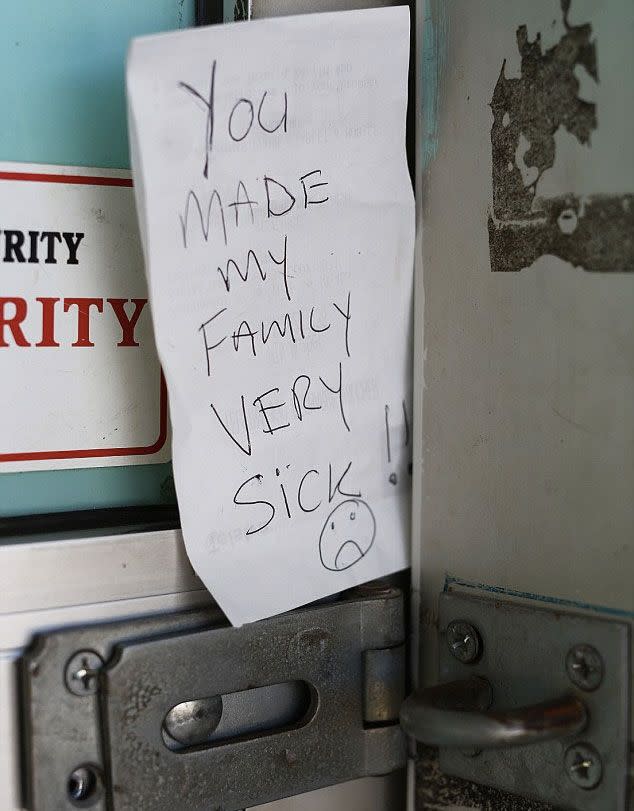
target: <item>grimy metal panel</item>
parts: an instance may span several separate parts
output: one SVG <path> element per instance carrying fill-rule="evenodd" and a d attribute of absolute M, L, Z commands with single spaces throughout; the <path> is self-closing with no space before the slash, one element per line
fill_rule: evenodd
<path fill-rule="evenodd" d="M 419 418 L 414 457 L 414 559 L 421 600 L 423 681 L 431 683 L 438 677 L 430 630 L 437 615 L 437 596 L 444 588 L 493 592 L 626 619 L 634 619 L 634 303 L 634 113 L 632 105 L 634 6 L 629 0 L 497 0 L 489 2 L 427 0 L 418 8 L 418 192 L 422 225 L 416 289 L 416 413 Z M 488 807 L 484 797 L 461 804 Z"/>
<path fill-rule="evenodd" d="M 632 219 L 634 116 L 628 79 L 633 73 L 634 6 L 628 2 L 605 3 L 575 0 L 567 12 L 552 0 L 531 3 L 505 0 L 493 3 L 431 3 L 426 39 L 434 44 L 436 73 L 423 88 L 425 154 L 429 162 L 424 174 L 422 270 L 425 300 L 416 304 L 424 329 L 417 362 L 418 385 L 424 387 L 416 485 L 423 493 L 417 504 L 422 532 L 422 571 L 426 594 L 438 593 L 447 576 L 634 616 L 634 318 L 634 237 Z M 558 208 L 554 241 L 547 224 L 554 206 Z M 595 241 L 609 241 L 609 249 L 594 255 Z M 501 251 L 499 238 L 516 244 Z M 530 105 L 541 115 L 526 116 Z"/>

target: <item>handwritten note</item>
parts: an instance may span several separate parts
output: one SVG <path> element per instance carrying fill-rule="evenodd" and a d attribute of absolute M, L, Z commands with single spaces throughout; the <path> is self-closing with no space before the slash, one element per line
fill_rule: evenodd
<path fill-rule="evenodd" d="M 410 359 L 414 209 L 405 151 L 409 29 L 409 10 L 400 7 L 293 17 L 211 27 L 134 40 L 129 53 L 127 78 L 133 169 L 158 350 L 168 384 L 173 433 L 173 463 L 184 538 L 192 564 L 234 625 L 273 615 L 407 566 L 411 448 Z"/>

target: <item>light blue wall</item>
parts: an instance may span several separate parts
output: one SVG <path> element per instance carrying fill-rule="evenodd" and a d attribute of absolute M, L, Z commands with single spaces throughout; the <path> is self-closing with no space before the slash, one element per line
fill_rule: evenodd
<path fill-rule="evenodd" d="M 0 97 L 3 106 L 0 121 L 0 160 L 118 168 L 129 168 L 124 89 L 124 63 L 128 42 L 136 35 L 191 26 L 194 21 L 194 0 L 14 0 L 4 0 L 0 32 Z M 0 474 L 0 517 L 55 511 L 131 505 L 149 505 L 173 501 L 173 488 L 169 487 L 170 464 L 14 474 Z"/>

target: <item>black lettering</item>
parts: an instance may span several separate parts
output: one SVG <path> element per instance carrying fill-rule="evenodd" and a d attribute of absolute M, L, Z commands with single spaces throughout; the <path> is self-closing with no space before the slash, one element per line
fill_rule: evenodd
<path fill-rule="evenodd" d="M 234 105 L 229 117 L 228 124 L 228 131 L 230 136 L 235 143 L 244 140 L 249 133 L 253 124 L 254 118 L 254 110 L 252 102 L 248 99 L 244 98 L 240 98 Z M 234 115 L 240 106 L 246 104 L 248 108 L 249 123 L 244 130 L 243 134 L 239 136 L 235 135 L 233 131 L 233 119 Z"/>
<path fill-rule="evenodd" d="M 302 184 L 304 196 L 304 208 L 307 209 L 309 205 L 323 204 L 329 200 L 328 196 L 318 199 L 309 199 L 309 195 L 308 192 L 313 189 L 329 185 L 327 181 L 316 183 L 312 183 L 307 186 L 305 180 L 313 175 L 317 175 L 321 176 L 321 170 L 314 170 L 299 178 Z"/>
<path fill-rule="evenodd" d="M 405 434 L 403 446 L 407 446 L 409 443 L 410 435 L 410 431 L 409 420 L 405 400 L 402 401 L 402 406 L 404 422 Z"/>
<path fill-rule="evenodd" d="M 226 274 L 221 267 L 216 268 L 223 280 L 226 291 L 230 292 L 230 283 L 229 270 L 233 267 L 242 281 L 246 282 L 249 275 L 249 270 L 251 262 L 255 262 L 262 281 L 266 280 L 266 273 L 262 268 L 257 256 L 251 248 L 247 255 L 246 266 L 244 274 L 242 272 L 236 260 L 230 258 L 226 264 Z"/>
<path fill-rule="evenodd" d="M 217 270 L 222 278 L 227 292 L 230 292 L 230 283 L 229 272 L 232 266 L 235 269 L 242 280 L 245 281 L 248 275 L 248 270 L 243 277 L 239 267 L 239 266 L 235 260 L 231 258 L 227 260 L 226 267 L 226 274 L 218 265 Z"/>
<path fill-rule="evenodd" d="M 236 228 L 239 224 L 239 207 L 248 204 L 252 223 L 254 223 L 254 215 L 253 206 L 258 205 L 257 201 L 250 199 L 245 185 L 242 180 L 240 180 L 237 187 L 235 201 L 229 204 L 229 206 L 234 208 Z M 242 193 L 244 196 L 244 200 L 241 199 Z"/>
<path fill-rule="evenodd" d="M 206 355 L 207 371 L 208 376 L 211 376 L 210 352 L 220 346 L 226 338 L 226 336 L 214 344 L 210 345 L 208 344 L 206 330 L 207 326 L 217 317 L 227 310 L 227 308 L 223 308 L 199 327 L 199 331 L 202 331 Z"/>
<path fill-rule="evenodd" d="M 297 499 L 298 505 L 303 512 L 308 513 L 312 512 L 316 510 L 320 507 L 322 502 L 320 501 L 313 507 L 307 507 L 303 504 L 302 499 L 302 489 L 305 481 L 309 475 L 314 474 L 319 476 L 319 472 L 315 469 L 311 469 L 306 472 L 300 481 L 298 488 L 297 495 Z"/>
<path fill-rule="evenodd" d="M 267 199 L 267 219 L 273 216 L 278 217 L 287 214 L 293 207 L 296 201 L 296 199 L 283 184 L 270 177 L 265 176 L 264 180 Z M 271 183 L 278 187 L 286 196 L 291 202 L 282 210 L 277 211 L 273 210 L 272 205 L 271 192 L 270 185 Z"/>
<path fill-rule="evenodd" d="M 61 232 L 45 231 L 40 233 L 40 242 L 47 241 L 47 256 L 44 263 L 51 264 L 56 264 L 57 262 L 55 255 L 55 241 L 62 242 Z"/>
<path fill-rule="evenodd" d="M 314 318 L 314 312 L 315 308 L 314 305 L 311 309 L 309 321 L 310 329 L 314 332 L 318 333 L 327 331 L 330 328 L 331 324 L 329 324 L 323 328 L 315 327 L 313 320 Z"/>
<path fill-rule="evenodd" d="M 263 429 L 263 433 L 272 434 L 276 431 L 290 427 L 290 423 L 273 426 L 271 424 L 268 415 L 268 411 L 272 411 L 284 407 L 285 403 L 283 402 L 265 406 L 262 400 L 269 395 L 275 393 L 279 393 L 279 388 L 274 388 L 267 391 L 254 399 L 253 405 L 259 407 L 261 413 L 267 427 Z"/>
<path fill-rule="evenodd" d="M 312 382 L 310 376 L 301 373 L 295 380 L 292 385 L 291 390 L 295 409 L 297 416 L 300 421 L 303 419 L 302 406 L 304 410 L 320 410 L 322 406 L 320 405 L 309 405 L 306 400 Z M 302 380 L 304 380 L 306 384 L 301 404 L 296 390 L 297 384 Z"/>
<path fill-rule="evenodd" d="M 387 459 L 388 463 L 391 463 L 391 444 L 390 439 L 389 416 L 389 406 L 390 405 L 386 404 L 384 409 L 385 421 L 386 439 L 387 455 Z"/>
<path fill-rule="evenodd" d="M 255 340 L 254 340 L 256 333 L 251 330 L 249 323 L 244 319 L 240 324 L 237 332 L 234 332 L 232 336 L 234 348 L 237 353 L 240 340 L 244 338 L 250 338 L 253 357 L 256 357 Z M 246 332 L 242 332 L 243 325 L 246 328 Z"/>
<path fill-rule="evenodd" d="M 265 337 L 265 329 L 264 322 L 261 323 L 261 338 L 264 345 L 267 343 L 270 337 L 273 327 L 276 327 L 279 334 L 282 338 L 286 337 L 287 329 L 289 333 L 292 341 L 295 344 L 295 338 L 291 320 L 289 313 L 286 313 L 283 321 L 283 329 L 280 327 L 279 322 L 275 319 L 271 321 Z"/>
<path fill-rule="evenodd" d="M 284 251 L 282 259 L 277 260 L 269 250 L 268 254 L 272 261 L 277 265 L 281 265 L 283 269 L 283 278 L 286 296 L 289 302 L 291 299 L 288 283 L 287 266 L 287 235 L 284 236 Z"/>
<path fill-rule="evenodd" d="M 186 198 L 185 210 L 183 215 L 179 215 L 183 239 L 184 247 L 187 248 L 187 232 L 189 217 L 190 204 L 192 199 L 198 212 L 200 224 L 204 240 L 207 242 L 209 238 L 211 218 L 211 209 L 215 200 L 219 210 L 223 232 L 224 244 L 227 245 L 227 235 L 224 211 L 221 198 L 216 189 L 214 189 L 210 197 L 206 213 L 206 218 L 204 218 L 200 202 L 196 193 L 192 190 L 189 191 Z"/>
<path fill-rule="evenodd" d="M 284 486 L 282 482 L 280 482 L 280 487 L 284 500 L 287 515 L 289 519 L 292 517 L 290 509 L 286 492 Z M 280 476 L 280 472 L 279 468 L 276 468 L 276 476 L 278 477 Z"/>
<path fill-rule="evenodd" d="M 22 246 L 24 242 L 24 234 L 18 230 L 5 230 L 5 247 L 4 262 L 12 263 L 16 261 L 23 264 L 26 260 L 22 251 Z"/>
<path fill-rule="evenodd" d="M 246 435 L 247 442 L 246 447 L 241 444 L 231 432 L 221 417 L 214 404 L 210 402 L 210 406 L 222 427 L 228 436 L 245 455 L 250 456 L 252 451 L 249 427 L 244 400 L 244 396 L 241 396 L 241 401 L 242 413 Z"/>
<path fill-rule="evenodd" d="M 342 365 L 339 361 L 339 381 L 337 389 L 332 388 L 320 377 L 319 379 L 327 390 L 334 394 L 338 394 L 341 416 L 344 424 L 347 430 L 351 431 L 347 421 L 344 409 L 342 390 Z"/>
<path fill-rule="evenodd" d="M 30 263 L 38 263 L 38 250 L 37 250 L 39 231 L 29 231 L 29 239 L 30 251 L 28 261 Z"/>
<path fill-rule="evenodd" d="M 207 109 L 205 140 L 205 160 L 203 174 L 206 179 L 208 177 L 209 161 L 213 146 L 214 120 L 214 99 L 215 85 L 216 59 L 212 63 L 210 85 L 210 89 L 208 99 L 204 98 L 200 93 L 187 83 L 183 82 L 179 82 L 179 87 L 186 90 L 199 100 L 203 102 Z"/>
<path fill-rule="evenodd" d="M 266 132 L 270 134 L 276 132 L 279 128 L 283 126 L 283 130 L 286 134 L 287 130 L 288 101 L 287 94 L 288 93 L 284 92 L 284 112 L 279 122 L 271 128 L 269 128 L 262 122 L 262 111 L 265 99 L 268 93 L 264 92 L 258 108 L 257 118 L 259 126 Z"/>
<path fill-rule="evenodd" d="M 345 497 L 360 498 L 361 496 L 361 492 L 347 492 L 341 489 L 342 484 L 344 479 L 351 467 L 352 462 L 350 461 L 333 489 L 332 484 L 332 465 L 329 463 L 329 482 L 328 486 L 329 492 L 329 503 L 331 503 L 337 493 Z"/>
<path fill-rule="evenodd" d="M 275 516 L 276 511 L 274 505 L 265 500 L 239 500 L 240 493 L 245 486 L 256 479 L 260 484 L 263 478 L 261 474 L 257 474 L 243 482 L 237 490 L 233 498 L 233 502 L 238 506 L 265 505 L 270 509 L 271 513 L 267 521 L 256 528 L 251 527 L 246 533 L 247 536 L 254 534 L 266 528 L 271 522 Z"/>
<path fill-rule="evenodd" d="M 61 234 L 67 246 L 69 257 L 66 264 L 78 265 L 77 255 L 77 251 L 80 244 L 84 237 L 84 233 L 76 232 L 78 233 L 64 232 Z"/>
<path fill-rule="evenodd" d="M 334 308 L 342 315 L 345 320 L 345 343 L 346 353 L 348 357 L 350 357 L 349 344 L 349 326 L 351 317 L 350 314 L 350 292 L 348 292 L 347 299 L 346 311 L 344 312 L 334 301 L 333 304 Z"/>

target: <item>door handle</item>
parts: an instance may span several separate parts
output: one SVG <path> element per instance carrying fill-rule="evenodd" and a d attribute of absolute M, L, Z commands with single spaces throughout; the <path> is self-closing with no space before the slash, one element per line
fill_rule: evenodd
<path fill-rule="evenodd" d="M 589 718 L 584 702 L 572 694 L 539 704 L 503 711 L 489 710 L 493 695 L 489 682 L 480 677 L 471 677 L 464 680 L 438 685 L 414 692 L 403 703 L 400 714 L 401 724 L 406 733 L 418 741 L 432 746 L 483 749 L 500 748 L 530 744 L 573 735 L 584 729 Z"/>

